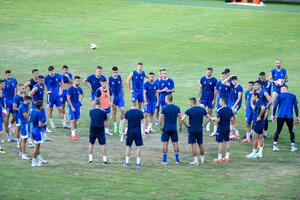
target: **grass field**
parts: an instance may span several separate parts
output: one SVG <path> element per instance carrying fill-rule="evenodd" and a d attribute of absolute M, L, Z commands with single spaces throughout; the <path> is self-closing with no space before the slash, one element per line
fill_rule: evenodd
<path fill-rule="evenodd" d="M 233 73 L 239 76 L 245 90 L 247 80 L 255 80 L 259 71 L 270 71 L 276 58 L 282 58 L 284 67 L 288 70 L 290 91 L 299 95 L 300 31 L 300 5 L 268 5 L 263 8 L 244 8 L 225 5 L 223 1 L 193 0 L 126 0 L 98 0 L 39 1 L 35 0 L 19 1 L 0 0 L 0 74 L 4 74 L 5 69 L 10 68 L 21 83 L 31 78 L 31 69 L 36 66 L 45 74 L 49 65 L 55 65 L 58 71 L 63 63 L 69 65 L 73 74 L 85 77 L 94 71 L 96 65 L 104 65 L 104 74 L 109 75 L 111 66 L 117 65 L 125 78 L 139 61 L 144 61 L 146 72 L 155 71 L 163 67 L 167 68 L 176 85 L 175 102 L 183 111 L 188 107 L 187 98 L 197 95 L 199 77 L 205 73 L 205 68 L 209 66 L 214 68 L 216 78 L 224 67 L 230 67 Z M 164 168 L 160 164 L 161 152 L 160 133 L 147 136 L 144 141 L 142 161 L 144 168 L 137 170 L 133 167 L 125 170 L 122 164 L 124 157 L 124 144 L 120 144 L 118 136 L 107 137 L 109 156 L 112 164 L 106 168 L 100 161 L 92 165 L 87 165 L 89 91 L 84 86 L 85 95 L 82 118 L 77 132 L 83 137 L 78 141 L 71 141 L 66 130 L 58 128 L 50 137 L 55 141 L 45 143 L 42 147 L 43 156 L 49 160 L 49 164 L 41 168 L 31 168 L 29 163 L 19 160 L 15 144 L 5 144 L 8 154 L 0 154 L 0 199 L 162 199 L 300 199 L 300 154 L 290 152 L 288 131 L 284 129 L 279 142 L 280 152 L 273 153 L 271 147 L 275 125 L 271 125 L 263 159 L 259 160 L 248 160 L 244 157 L 251 149 L 251 144 L 244 144 L 233 142 L 232 159 L 229 163 L 215 164 L 212 159 L 216 156 L 216 142 L 205 133 L 206 163 L 199 166 L 190 166 L 191 153 L 187 141 L 186 131 L 180 135 L 181 165 L 176 167 L 172 161 L 172 151 L 169 155 L 171 159 L 170 165 Z M 238 114 L 242 131 L 244 127 L 244 110 Z M 90 51 L 89 43 L 96 43 L 99 48 L 95 51 Z M 296 129 L 296 139 L 300 138 Z"/>

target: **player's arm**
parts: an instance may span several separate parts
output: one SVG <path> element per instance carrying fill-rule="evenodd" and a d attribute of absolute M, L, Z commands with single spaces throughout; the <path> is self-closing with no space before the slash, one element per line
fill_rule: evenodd
<path fill-rule="evenodd" d="M 146 121 L 147 120 L 143 119 L 141 120 L 142 130 L 142 135 L 145 135 Z"/>
<path fill-rule="evenodd" d="M 28 112 L 26 112 L 22 111 L 22 114 L 25 119 L 29 119 L 29 115 Z"/>
<path fill-rule="evenodd" d="M 171 88 L 173 89 L 167 89 L 167 92 L 172 93 L 176 92 L 175 91 L 175 85 L 173 79 L 172 81 L 171 84 L 172 82 Z"/>
<path fill-rule="evenodd" d="M 200 80 L 199 87 L 199 94 L 198 95 L 200 99 L 202 95 L 202 85 Z"/>
<path fill-rule="evenodd" d="M 269 81 L 272 83 L 274 83 L 273 76 L 272 72 L 270 72 L 269 77 Z"/>
<path fill-rule="evenodd" d="M 273 120 L 274 119 L 276 114 L 278 105 L 279 105 L 279 98 L 277 97 L 274 103 L 272 115 Z"/>
<path fill-rule="evenodd" d="M 85 80 L 84 78 L 83 84 L 90 89 L 92 89 L 91 85 L 89 84 L 90 82 L 90 76 L 88 76 Z"/>
<path fill-rule="evenodd" d="M 188 124 L 186 122 L 187 115 L 185 114 L 183 114 L 180 121 L 181 121 L 182 124 L 187 128 L 188 128 Z"/>
<path fill-rule="evenodd" d="M 214 106 L 215 106 L 218 92 L 216 86 L 214 88 L 214 98 L 212 104 Z"/>
<path fill-rule="evenodd" d="M 147 92 L 145 88 L 143 89 L 144 101 L 144 106 L 147 106 L 148 102 L 147 103 L 146 92 Z"/>
<path fill-rule="evenodd" d="M 220 121 L 220 119 L 217 115 L 216 117 L 211 117 L 211 120 L 217 123 L 221 122 Z"/>
<path fill-rule="evenodd" d="M 71 108 L 72 112 L 75 112 L 75 109 L 71 101 L 70 96 L 68 93 L 67 97 L 67 101 Z"/>
<path fill-rule="evenodd" d="M 32 82 L 28 81 L 24 84 L 25 89 L 31 85 L 31 83 Z"/>
<path fill-rule="evenodd" d="M 69 73 L 66 73 L 65 76 L 66 76 L 68 80 L 70 85 L 74 84 L 73 83 L 73 81 L 72 77 L 69 76 Z"/>
<path fill-rule="evenodd" d="M 299 112 L 297 99 L 296 96 L 293 103 L 294 111 L 295 109 L 296 119 L 297 123 L 299 123 Z"/>
<path fill-rule="evenodd" d="M 160 113 L 159 116 L 159 118 L 158 123 L 161 130 L 163 130 L 163 126 L 162 125 L 165 118 L 164 114 Z"/>
<path fill-rule="evenodd" d="M 247 101 L 247 97 L 245 92 L 244 99 L 245 99 L 244 102 L 244 107 L 245 111 L 246 109 L 247 105 L 246 107 Z"/>
<path fill-rule="evenodd" d="M 133 76 L 133 72 L 131 72 L 128 77 L 126 81 L 128 89 L 129 89 L 129 91 L 133 92 L 133 91 L 130 84 L 131 81 Z"/>
<path fill-rule="evenodd" d="M 264 118 L 265 108 L 266 107 L 262 105 L 261 108 L 261 110 L 258 117 L 257 117 L 256 121 L 259 121 Z"/>
<path fill-rule="evenodd" d="M 236 108 L 236 107 L 242 99 L 243 92 L 238 92 L 238 98 L 235 103 L 233 107 Z"/>
<path fill-rule="evenodd" d="M 125 96 L 124 87 L 124 83 L 122 79 L 122 82 L 121 87 L 123 88 L 121 88 L 123 99 L 124 97 L 124 102 L 125 100 Z"/>
<path fill-rule="evenodd" d="M 35 86 L 29 93 L 28 95 L 32 97 L 33 97 L 36 92 L 37 92 L 37 88 Z"/>
<path fill-rule="evenodd" d="M 179 129 L 179 131 L 182 132 L 182 126 L 181 115 L 182 117 L 181 113 L 178 113 Z"/>
<path fill-rule="evenodd" d="M 268 102 L 267 107 L 266 105 L 266 109 L 269 109 L 270 107 L 273 103 L 272 99 L 268 93 L 266 92 L 264 92 L 264 96 L 265 96 Z"/>
<path fill-rule="evenodd" d="M 230 77 L 225 78 L 222 82 L 223 85 L 229 85 L 228 81 L 230 80 L 233 75 L 228 76 Z"/>

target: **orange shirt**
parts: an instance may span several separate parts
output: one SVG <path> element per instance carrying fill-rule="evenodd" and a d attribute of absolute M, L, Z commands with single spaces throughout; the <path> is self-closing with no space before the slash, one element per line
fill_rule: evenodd
<path fill-rule="evenodd" d="M 102 109 L 106 109 L 110 107 L 110 93 L 108 88 L 105 90 L 104 90 L 101 88 L 100 87 L 101 92 L 101 96 L 99 98 L 101 102 L 101 107 Z"/>

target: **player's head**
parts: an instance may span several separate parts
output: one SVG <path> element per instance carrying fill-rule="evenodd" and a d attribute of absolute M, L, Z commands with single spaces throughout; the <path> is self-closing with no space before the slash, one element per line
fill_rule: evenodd
<path fill-rule="evenodd" d="M 256 92 L 253 93 L 251 99 L 252 97 L 252 101 L 256 101 L 259 100 L 260 96 L 260 94 Z"/>
<path fill-rule="evenodd" d="M 161 69 L 161 78 L 163 79 L 167 79 L 168 76 L 167 71 L 166 69 Z"/>
<path fill-rule="evenodd" d="M 12 75 L 12 74 L 11 70 L 7 69 L 5 72 L 5 77 L 7 80 L 11 80 L 10 79 Z"/>
<path fill-rule="evenodd" d="M 154 80 L 154 73 L 152 72 L 151 71 L 148 75 L 148 80 L 151 82 L 155 81 Z"/>
<path fill-rule="evenodd" d="M 208 67 L 206 71 L 206 75 L 207 77 L 211 77 L 213 72 L 213 69 L 210 67 Z"/>
<path fill-rule="evenodd" d="M 55 70 L 54 66 L 49 66 L 48 69 L 49 74 L 52 76 L 55 74 Z"/>
<path fill-rule="evenodd" d="M 266 80 L 266 76 L 265 72 L 260 72 L 259 75 L 259 79 L 261 82 L 265 82 Z"/>
<path fill-rule="evenodd" d="M 3 89 L 5 86 L 5 81 L 2 79 L 0 79 L 0 89 Z"/>
<path fill-rule="evenodd" d="M 220 98 L 219 104 L 223 107 L 227 106 L 228 102 L 228 99 L 225 97 L 221 97 L 223 98 Z"/>
<path fill-rule="evenodd" d="M 25 104 L 31 104 L 32 102 L 32 97 L 27 95 L 24 97 L 24 100 Z"/>
<path fill-rule="evenodd" d="M 230 76 L 230 72 L 231 72 L 229 68 L 225 68 L 224 71 L 226 75 L 226 77 Z"/>
<path fill-rule="evenodd" d="M 98 98 L 96 98 L 95 101 L 95 106 L 98 108 L 102 107 L 101 106 L 101 100 Z"/>
<path fill-rule="evenodd" d="M 285 93 L 288 92 L 288 86 L 284 84 L 285 85 L 282 85 L 280 89 L 281 93 Z"/>
<path fill-rule="evenodd" d="M 255 85 L 254 86 L 255 90 L 261 90 L 262 84 L 260 80 L 256 80 L 258 81 L 255 81 Z"/>
<path fill-rule="evenodd" d="M 25 88 L 24 84 L 20 84 L 17 86 L 17 90 L 19 94 L 24 94 L 25 92 Z"/>
<path fill-rule="evenodd" d="M 161 78 L 161 69 L 159 69 L 158 72 L 158 78 Z"/>
<path fill-rule="evenodd" d="M 74 79 L 74 83 L 77 88 L 80 84 L 81 78 L 80 76 L 75 76 Z"/>
<path fill-rule="evenodd" d="M 100 82 L 101 82 L 101 86 L 104 90 L 105 89 L 108 87 L 108 82 L 106 78 L 102 78 Z"/>
<path fill-rule="evenodd" d="M 275 62 L 276 68 L 278 68 L 278 70 L 281 66 L 281 60 L 279 59 L 278 58 Z"/>
<path fill-rule="evenodd" d="M 112 67 L 112 75 L 115 77 L 119 76 L 118 75 L 118 68 L 119 67 L 116 66 Z"/>
<path fill-rule="evenodd" d="M 43 105 L 43 101 L 38 101 L 34 103 L 36 108 L 39 110 L 41 110 L 41 109 Z"/>
<path fill-rule="evenodd" d="M 44 76 L 43 75 L 39 75 L 38 78 L 38 83 L 41 87 L 44 83 Z"/>
<path fill-rule="evenodd" d="M 68 73 L 68 66 L 67 65 L 63 65 L 62 68 L 62 73 L 64 74 Z"/>
<path fill-rule="evenodd" d="M 248 88 L 249 90 L 253 90 L 254 86 L 254 81 L 248 81 Z"/>
<path fill-rule="evenodd" d="M 195 97 L 191 97 L 193 98 L 189 98 L 189 105 L 192 106 L 196 105 L 197 103 L 197 101 Z"/>
<path fill-rule="evenodd" d="M 173 101 L 173 96 L 169 95 L 168 94 L 165 98 L 166 105 L 167 104 L 171 104 Z"/>
<path fill-rule="evenodd" d="M 135 99 L 131 99 L 131 108 L 136 108 L 137 106 L 137 100 Z"/>
<path fill-rule="evenodd" d="M 222 72 L 221 73 L 220 79 L 223 80 L 221 81 L 225 80 L 226 76 L 226 74 L 224 71 Z"/>
<path fill-rule="evenodd" d="M 102 66 L 97 66 L 96 69 L 96 73 L 95 71 L 96 76 L 100 76 L 102 72 L 102 68 L 103 70 Z"/>
<path fill-rule="evenodd" d="M 238 77 L 236 76 L 232 76 L 231 79 L 233 85 L 236 86 L 238 83 Z"/>
<path fill-rule="evenodd" d="M 137 70 L 140 71 L 141 71 L 143 67 L 143 63 L 142 62 L 138 62 L 137 65 Z"/>
<path fill-rule="evenodd" d="M 32 69 L 32 76 L 35 80 L 37 78 L 39 74 L 39 70 L 37 69 Z"/>

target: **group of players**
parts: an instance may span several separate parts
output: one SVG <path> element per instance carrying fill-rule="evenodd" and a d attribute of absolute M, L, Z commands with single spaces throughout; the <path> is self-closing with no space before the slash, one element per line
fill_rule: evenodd
<path fill-rule="evenodd" d="M 128 167 L 130 162 L 130 153 L 131 147 L 134 141 L 137 151 L 136 167 L 141 167 L 141 146 L 143 146 L 143 135 L 154 131 L 153 126 L 156 117 L 155 125 L 159 126 L 162 132 L 161 139 L 163 146 L 162 165 L 168 165 L 168 143 L 171 138 L 174 149 L 175 164 L 180 164 L 178 140 L 178 124 L 180 132 L 184 124 L 188 130 L 188 142 L 191 146 L 194 159 L 191 164 L 197 165 L 204 162 L 203 125 L 209 133 L 212 122 L 214 127 L 210 136 L 215 136 L 218 144 L 218 155 L 214 162 L 230 161 L 230 140 L 240 139 L 239 128 L 237 118 L 238 112 L 242 107 L 242 99 L 244 98 L 244 108 L 246 112 L 246 136 L 243 142 L 248 143 L 253 136 L 253 150 L 246 158 L 255 158 L 263 156 L 264 139 L 267 135 L 268 122 L 277 118 L 277 128 L 274 136 L 273 151 L 279 151 L 277 143 L 279 135 L 285 121 L 289 129 L 291 144 L 291 151 L 296 151 L 294 127 L 299 121 L 297 99 L 294 94 L 289 93 L 286 83 L 288 79 L 286 70 L 281 67 L 281 60 L 275 60 L 276 67 L 271 71 L 269 80 L 267 80 L 265 72 L 260 72 L 258 81 L 248 81 L 248 89 L 243 96 L 243 87 L 239 84 L 238 77 L 230 74 L 230 69 L 225 69 L 222 73 L 219 81 L 214 77 L 212 68 L 207 68 L 206 75 L 200 78 L 200 88 L 199 92 L 200 106 L 195 96 L 189 99 L 190 108 L 182 114 L 179 107 L 173 103 L 173 94 L 175 90 L 174 81 L 169 77 L 166 69 L 160 69 L 156 80 L 153 72 L 146 74 L 141 63 L 137 63 L 137 69 L 131 72 L 126 80 L 126 84 L 131 94 L 131 108 L 125 112 L 124 82 L 115 65 L 112 69 L 112 74 L 108 79 L 103 75 L 101 66 L 97 66 L 95 73 L 87 77 L 83 82 L 91 90 L 90 97 L 91 102 L 90 107 L 89 163 L 93 163 L 93 149 L 96 138 L 102 148 L 103 164 L 110 164 L 107 157 L 106 140 L 105 135 L 112 135 L 109 130 L 109 123 L 108 116 L 112 111 L 113 132 L 120 135 L 120 140 L 126 139 L 126 154 L 124 166 Z M 76 133 L 76 128 L 79 123 L 83 94 L 80 75 L 73 77 L 69 71 L 68 66 L 64 65 L 60 73 L 55 72 L 53 65 L 48 68 L 48 73 L 44 78 L 37 69 L 32 69 L 32 78 L 24 84 L 19 84 L 10 70 L 5 70 L 5 79 L 0 81 L 0 133 L 2 129 L 2 122 L 9 142 L 17 141 L 17 146 L 20 151 L 20 158 L 26 160 L 32 159 L 26 154 L 26 142 L 29 147 L 34 147 L 32 166 L 41 166 L 47 163 L 40 154 L 40 145 L 46 140 L 51 140 L 47 135 L 50 131 L 46 122 L 48 117 L 52 129 L 56 128 L 52 115 L 54 106 L 57 107 L 62 126 L 71 130 L 71 140 L 77 140 L 81 138 Z M 43 105 L 45 91 L 47 96 L 48 116 Z M 66 122 L 66 103 L 69 110 L 70 127 Z M 117 121 L 117 109 L 120 113 L 119 127 Z M 0 145 L 0 153 L 5 153 L 4 149 Z M 293 109 L 295 110 L 296 120 L 294 121 Z M 270 109 L 273 115 L 268 119 Z M 221 156 L 225 150 L 225 158 Z M 28 86 L 29 94 L 25 91 Z M 208 118 L 204 123 L 203 117 Z M 187 117 L 190 123 L 185 122 Z"/>

